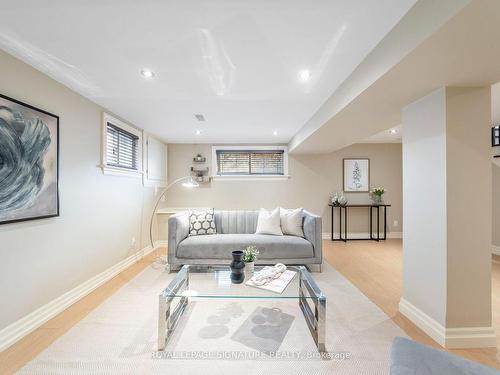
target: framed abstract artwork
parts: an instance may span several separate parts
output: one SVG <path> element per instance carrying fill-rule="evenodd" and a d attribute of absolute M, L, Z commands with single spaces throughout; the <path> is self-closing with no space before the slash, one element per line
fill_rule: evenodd
<path fill-rule="evenodd" d="M 0 94 L 0 224 L 4 224 L 29 220 L 59 216 L 59 117 L 37 108 Z"/>
<path fill-rule="evenodd" d="M 369 159 L 365 158 L 359 159 L 349 159 L 345 158 L 347 159 L 343 159 L 343 188 L 345 192 L 369 192 L 370 187 L 369 183 L 370 179 L 370 163 Z"/>

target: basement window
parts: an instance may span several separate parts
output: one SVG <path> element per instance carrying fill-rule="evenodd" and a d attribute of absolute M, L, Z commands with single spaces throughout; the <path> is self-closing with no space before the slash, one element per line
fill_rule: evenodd
<path fill-rule="evenodd" d="M 288 177 L 288 159 L 287 148 L 284 146 L 214 146 L 212 152 L 212 160 L 214 175 L 215 178 L 245 179 L 252 178 L 256 179 L 277 178 L 279 179 Z"/>
<path fill-rule="evenodd" d="M 103 113 L 103 141 L 102 164 L 103 172 L 107 174 L 124 175 L 138 177 L 142 177 L 142 132 L 135 128 L 107 114 Z"/>

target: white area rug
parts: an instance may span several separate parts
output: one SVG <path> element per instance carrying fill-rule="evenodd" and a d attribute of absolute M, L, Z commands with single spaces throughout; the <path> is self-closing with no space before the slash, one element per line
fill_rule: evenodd
<path fill-rule="evenodd" d="M 158 307 L 158 294 L 174 276 L 159 269 L 149 267 L 128 283 L 19 371 L 20 374 L 248 374 L 388 374 L 390 346 L 395 336 L 407 336 L 382 311 L 341 275 L 330 266 L 325 265 L 323 273 L 312 274 L 327 297 L 327 319 L 326 348 L 336 359 L 328 360 L 311 357 L 318 353 L 297 302 L 293 301 L 275 303 L 263 300 L 231 301 L 214 300 L 191 303 L 167 346 L 164 357 L 158 358 L 156 350 Z"/>

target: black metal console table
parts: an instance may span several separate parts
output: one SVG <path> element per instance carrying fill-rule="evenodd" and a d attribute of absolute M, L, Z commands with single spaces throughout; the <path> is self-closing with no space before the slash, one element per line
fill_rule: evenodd
<path fill-rule="evenodd" d="M 374 241 L 386 240 L 387 236 L 387 207 L 392 206 L 389 204 L 348 204 L 344 206 L 336 206 L 329 204 L 331 207 L 331 241 L 342 241 L 347 242 L 348 224 L 347 217 L 348 219 L 348 208 L 369 208 L 370 238 L 353 238 L 348 240 L 376 240 Z M 339 207 L 339 239 L 334 239 L 334 209 Z M 380 208 L 383 208 L 384 219 L 383 222 L 383 237 L 380 237 Z M 373 210 L 376 210 L 377 217 L 376 221 L 377 225 L 376 238 L 373 232 Z M 342 214 L 344 210 L 344 235 L 342 238 Z"/>

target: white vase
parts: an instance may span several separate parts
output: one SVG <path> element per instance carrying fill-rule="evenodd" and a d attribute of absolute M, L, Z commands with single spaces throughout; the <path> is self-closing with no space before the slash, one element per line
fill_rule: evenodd
<path fill-rule="evenodd" d="M 245 274 L 253 274 L 254 272 L 254 267 L 255 263 L 253 262 L 246 262 L 245 265 Z"/>

